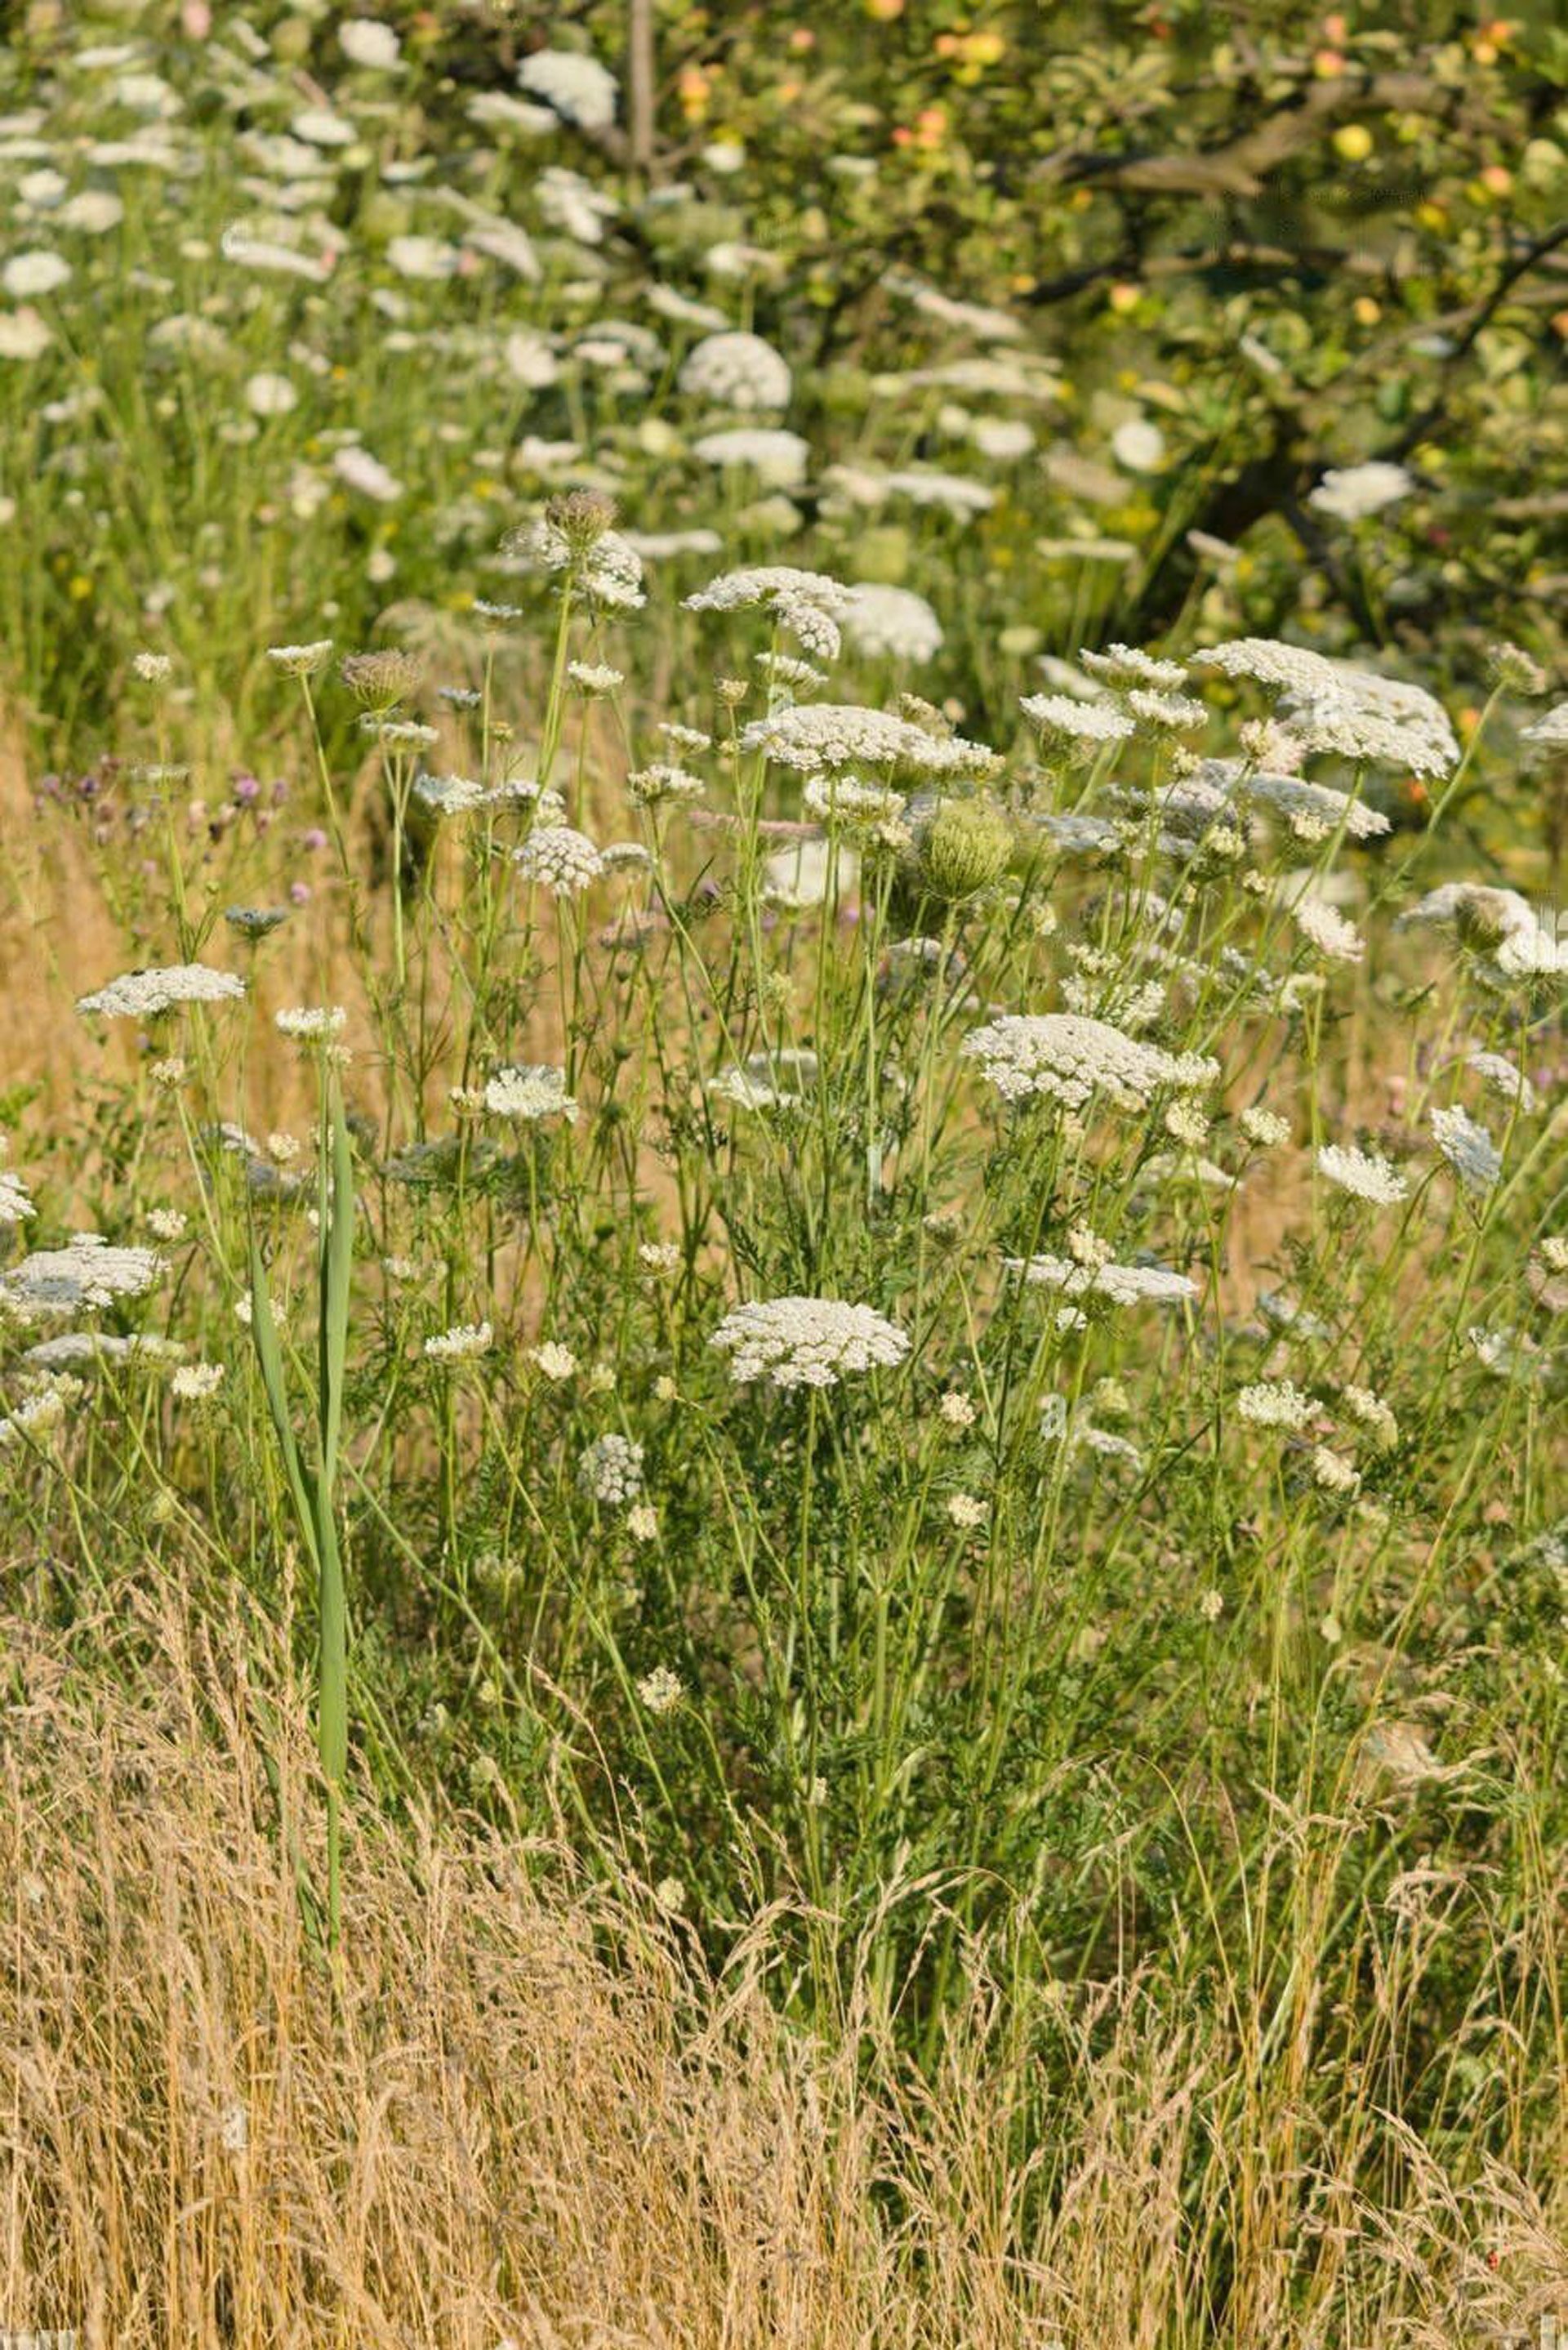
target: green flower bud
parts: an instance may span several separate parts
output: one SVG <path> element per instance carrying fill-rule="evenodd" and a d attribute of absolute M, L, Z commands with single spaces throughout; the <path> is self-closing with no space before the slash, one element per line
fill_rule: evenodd
<path fill-rule="evenodd" d="M 1007 869 L 1013 848 L 1012 828 L 1001 810 L 986 800 L 942 801 L 919 842 L 919 879 L 931 895 L 953 904 L 972 898 L 996 882 Z"/>

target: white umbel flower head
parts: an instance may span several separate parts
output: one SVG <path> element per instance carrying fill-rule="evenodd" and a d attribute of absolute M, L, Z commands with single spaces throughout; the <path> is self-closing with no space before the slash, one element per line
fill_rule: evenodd
<path fill-rule="evenodd" d="M 836 775 L 811 778 L 805 785 L 802 795 L 803 813 L 831 830 L 870 835 L 899 821 L 905 812 L 906 796 L 887 785 L 863 784 L 847 775 Z"/>
<path fill-rule="evenodd" d="M 36 1213 L 35 1207 L 21 1179 L 10 1170 L 0 1170 L 0 1228 L 15 1227 Z"/>
<path fill-rule="evenodd" d="M 1199 1295 L 1197 1284 L 1188 1276 L 1164 1265 L 1153 1264 L 1075 1262 L 1071 1258 L 1048 1253 L 1026 1259 L 1004 1258 L 1004 1269 L 1021 1275 L 1030 1284 L 1042 1286 L 1076 1299 L 1093 1294 L 1118 1305 L 1144 1303 L 1179 1304 Z"/>
<path fill-rule="evenodd" d="M 1325 1180 L 1374 1205 L 1387 1206 L 1397 1204 L 1408 1196 L 1408 1180 L 1388 1161 L 1377 1154 L 1345 1146 L 1327 1145 L 1319 1148 L 1316 1158 L 1317 1170 Z"/>
<path fill-rule="evenodd" d="M 793 432 L 740 425 L 704 435 L 692 443 L 692 454 L 702 463 L 721 468 L 748 471 L 770 487 L 787 488 L 805 482 L 811 457 L 810 442 Z"/>
<path fill-rule="evenodd" d="M 1464 1055 L 1465 1065 L 1492 1091 L 1507 1100 L 1517 1103 L 1521 1114 L 1529 1115 L 1537 1106 L 1535 1090 L 1525 1072 L 1505 1055 L 1472 1045 Z"/>
<path fill-rule="evenodd" d="M 1349 468 L 1329 469 L 1308 496 L 1307 505 L 1339 521 L 1355 522 L 1376 514 L 1412 494 L 1417 485 L 1414 477 L 1401 465 L 1381 461 L 1371 461 Z"/>
<path fill-rule="evenodd" d="M 1568 749 L 1568 702 L 1561 702 L 1520 730 L 1520 739 L 1537 757 L 1562 754 Z"/>
<path fill-rule="evenodd" d="M 338 448 L 332 459 L 332 470 L 347 486 L 378 504 L 394 504 L 403 494 L 403 485 L 374 454 L 355 442 Z"/>
<path fill-rule="evenodd" d="M 594 1440 L 584 1451 L 578 1462 L 578 1482 L 583 1491 L 604 1506 L 620 1507 L 636 1500 L 642 1488 L 643 1446 L 618 1433 L 611 1432 Z"/>
<path fill-rule="evenodd" d="M 851 587 L 844 628 L 851 644 L 863 654 L 917 666 L 930 660 L 940 649 L 945 639 L 940 622 L 926 599 L 913 590 L 882 583 L 861 583 Z"/>
<path fill-rule="evenodd" d="M 668 1666 L 659 1666 L 639 1678 L 636 1685 L 639 1697 L 649 1712 L 657 1716 L 671 1711 L 681 1700 L 684 1691 L 680 1677 Z"/>
<path fill-rule="evenodd" d="M 291 1007 L 277 1011 L 274 1022 L 280 1034 L 293 1041 L 309 1044 L 327 1043 L 339 1035 L 347 1024 L 347 1010 L 340 1006 Z"/>
<path fill-rule="evenodd" d="M 542 100 L 576 129 L 593 130 L 608 128 L 617 118 L 618 90 L 614 76 L 596 59 L 576 52 L 545 49 L 525 57 L 517 73 L 518 87 L 529 96 Z"/>
<path fill-rule="evenodd" d="M 1341 829 L 1349 839 L 1365 840 L 1387 835 L 1391 826 L 1386 814 L 1343 792 L 1292 774 L 1263 769 L 1250 772 L 1240 760 L 1203 760 L 1188 782 L 1200 788 L 1213 787 L 1243 809 L 1254 803 L 1283 817 L 1295 832 L 1312 842 L 1324 841 Z"/>
<path fill-rule="evenodd" d="M 1109 700 L 1080 699 L 1065 692 L 1035 694 L 1023 697 L 1020 704 L 1024 715 L 1047 746 L 1078 763 L 1086 763 L 1108 744 L 1129 740 L 1135 734 L 1137 723 L 1131 714 Z"/>
<path fill-rule="evenodd" d="M 961 1049 L 964 1055 L 978 1060 L 986 1077 L 1005 1099 L 1017 1100 L 1037 1096 L 1052 1098 L 1069 1110 L 1078 1110 L 1098 1096 L 1129 1111 L 1147 1107 L 1160 1089 L 1189 1090 L 1213 1084 L 1220 1075 L 1218 1063 L 1199 1055 L 1173 1055 L 1096 1019 L 1072 1014 L 1005 1014 L 966 1035 Z"/>
<path fill-rule="evenodd" d="M 1153 656 L 1140 650 L 1115 640 L 1098 651 L 1082 650 L 1076 657 L 1083 670 L 1091 677 L 1115 687 L 1140 686 L 1158 691 L 1176 691 L 1187 681 L 1184 665 Z"/>
<path fill-rule="evenodd" d="M 1447 1108 L 1434 1107 L 1429 1115 L 1436 1146 L 1466 1191 L 1485 1194 L 1499 1180 L 1502 1171 L 1502 1159 L 1486 1128 L 1471 1118 L 1461 1105 Z"/>
<path fill-rule="evenodd" d="M 1365 942 L 1355 928 L 1325 899 L 1308 891 L 1297 899 L 1291 911 L 1299 932 L 1326 959 L 1359 963 L 1365 952 Z"/>
<path fill-rule="evenodd" d="M 303 644 L 271 647 L 267 648 L 267 658 L 285 674 L 298 677 L 307 677 L 320 671 L 330 657 L 333 648 L 333 639 L 323 639 Z"/>
<path fill-rule="evenodd" d="M 781 1389 L 832 1387 L 846 1373 L 860 1373 L 901 1363 L 910 1349 L 908 1335 L 868 1305 L 790 1295 L 739 1306 L 723 1318 L 710 1342 L 732 1356 L 732 1375 L 738 1384 L 763 1378 Z"/>
<path fill-rule="evenodd" d="M 785 628 L 816 658 L 832 660 L 840 650 L 839 621 L 849 607 L 850 591 L 830 576 L 784 565 L 743 569 L 721 575 L 684 600 L 686 609 L 722 612 L 758 606 L 770 612 L 777 623 Z"/>
<path fill-rule="evenodd" d="M 1235 1399 L 1239 1418 L 1254 1426 L 1298 1430 L 1308 1425 L 1319 1409 L 1314 1399 L 1287 1380 L 1243 1386 Z"/>
<path fill-rule="evenodd" d="M 996 754 L 984 746 L 961 737 L 929 733 L 910 721 L 882 711 L 848 704 L 792 704 L 750 723 L 742 734 L 742 752 L 763 751 L 774 763 L 807 773 L 852 767 L 888 768 L 924 777 L 988 775 L 998 764 Z"/>
<path fill-rule="evenodd" d="M 776 411 L 788 405 L 793 380 L 788 363 L 774 347 L 757 335 L 736 331 L 712 335 L 701 339 L 687 355 L 679 371 L 678 385 L 681 392 L 744 412 Z"/>
<path fill-rule="evenodd" d="M 556 897 L 573 897 L 585 891 L 604 872 L 604 860 L 598 848 L 584 834 L 564 824 L 536 828 L 513 855 L 517 870 L 529 881 L 537 883 Z"/>
<path fill-rule="evenodd" d="M 422 1349 L 424 1357 L 431 1361 L 450 1364 L 475 1358 L 487 1352 L 493 1342 L 493 1327 L 487 1320 L 475 1325 L 457 1326 L 426 1338 Z"/>
<path fill-rule="evenodd" d="M 1306 751 L 1329 751 L 1354 762 L 1407 767 L 1420 777 L 1446 775 L 1457 764 L 1460 752 L 1442 706 L 1422 689 L 1280 640 L 1250 638 L 1227 641 L 1193 656 L 1194 661 L 1231 676 L 1250 677 L 1283 696 L 1280 710 Z"/>
<path fill-rule="evenodd" d="M 520 1122 L 535 1122 L 553 1116 L 561 1116 L 574 1123 L 578 1114 L 578 1102 L 566 1093 L 565 1071 L 546 1065 L 524 1065 L 501 1068 L 487 1082 L 483 1090 L 483 1106 L 491 1114 Z"/>
<path fill-rule="evenodd" d="M 0 1278 L 0 1301 L 25 1312 L 69 1313 L 87 1307 L 102 1307 L 121 1297 L 141 1295 L 162 1270 L 162 1259 L 151 1249 L 111 1245 L 100 1234 L 76 1234 L 65 1249 L 34 1253 Z"/>
<path fill-rule="evenodd" d="M 0 271 L 0 285 L 6 295 L 16 300 L 30 300 L 54 293 L 69 281 L 73 273 L 70 265 L 59 255 L 42 249 L 17 254 Z"/>
<path fill-rule="evenodd" d="M 784 1048 L 774 1054 L 763 1052 L 748 1056 L 742 1063 L 723 1068 L 708 1083 L 707 1093 L 745 1110 L 759 1111 L 799 1107 L 805 1090 L 818 1083 L 819 1055 L 808 1048 Z"/>
<path fill-rule="evenodd" d="M 371 18 L 348 18 L 338 28 L 338 45 L 350 63 L 369 70 L 391 70 L 398 66 L 400 57 L 400 41 L 392 26 Z"/>
<path fill-rule="evenodd" d="M 587 545 L 575 547 L 566 531 L 545 516 L 509 536 L 505 550 L 515 569 L 550 573 L 571 569 L 579 587 L 595 601 L 612 609 L 639 609 L 645 602 L 642 559 L 625 535 L 606 527 Z"/>
<path fill-rule="evenodd" d="M 244 982 L 234 974 L 197 963 L 136 971 L 111 981 L 102 988 L 78 1000 L 76 1010 L 85 1015 L 149 1019 L 182 1003 L 234 1000 L 244 995 Z"/>

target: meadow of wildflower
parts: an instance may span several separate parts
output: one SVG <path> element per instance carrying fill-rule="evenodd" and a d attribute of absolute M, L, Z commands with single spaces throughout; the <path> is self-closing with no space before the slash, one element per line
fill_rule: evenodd
<path fill-rule="evenodd" d="M 1563 1631 L 1568 1626 L 1568 674 L 1562 615 L 1568 407 L 1568 40 L 1546 13 L 1085 5 L 363 0 L 31 0 L 0 27 L 0 1544 L 5 1951 L 0 1972 L 0 2335 L 82 2344 L 525 2350 L 1314 2350 L 1544 2339 L 1568 2323 Z"/>

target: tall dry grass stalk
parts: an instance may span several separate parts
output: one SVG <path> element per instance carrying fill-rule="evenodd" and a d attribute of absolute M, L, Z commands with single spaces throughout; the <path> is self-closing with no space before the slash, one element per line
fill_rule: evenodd
<path fill-rule="evenodd" d="M 1037 2014 L 979 1970 L 923 2085 L 892 2054 L 887 1998 L 862 1971 L 831 2043 L 792 2030 L 767 1995 L 777 1945 L 764 1918 L 714 1979 L 651 1898 L 586 1887 L 566 1852 L 429 1811 L 399 1826 L 365 1806 L 347 1840 L 348 1933 L 336 1987 L 303 1923 L 295 1867 L 314 1870 L 320 1814 L 309 1730 L 267 1634 L 192 1635 L 171 1600 L 138 1610 L 161 1657 L 133 1700 L 44 1644 L 14 1650 L 0 1828 L 11 1894 L 0 1982 L 0 2316 L 10 2328 L 76 2327 L 87 2350 L 200 2345 L 556 2350 L 1183 2350 L 1376 2344 L 1434 2350 L 1568 2309 L 1563 2206 L 1494 2167 L 1452 2172 L 1382 2112 L 1375 2083 L 1303 2091 L 1314 2044 L 1309 1997 L 1292 2061 L 1273 2062 L 1245 2012 L 1164 2013 L 1148 1983 L 1107 1981 Z M 1411 1987 L 1367 1986 L 1390 2043 Z"/>

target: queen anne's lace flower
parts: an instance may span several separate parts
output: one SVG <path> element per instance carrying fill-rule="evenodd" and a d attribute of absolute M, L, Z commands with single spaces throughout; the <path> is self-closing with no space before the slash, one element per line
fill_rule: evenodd
<path fill-rule="evenodd" d="M 1083 670 L 1094 678 L 1114 686 L 1141 686 L 1162 691 L 1178 691 L 1187 680 L 1183 664 L 1164 660 L 1120 642 L 1111 642 L 1100 651 L 1082 650 L 1077 657 Z"/>
<path fill-rule="evenodd" d="M 339 1035 L 347 1024 L 347 1011 L 341 1006 L 285 1008 L 275 1014 L 275 1024 L 280 1034 L 295 1041 L 312 1043 L 328 1041 Z"/>
<path fill-rule="evenodd" d="M 895 823 L 903 816 L 907 805 L 905 795 L 886 785 L 863 784 L 846 775 L 813 777 L 805 785 L 802 795 L 803 813 L 831 829 L 867 833 Z"/>
<path fill-rule="evenodd" d="M 605 1506 L 621 1506 L 635 1500 L 642 1489 L 643 1446 L 613 1431 L 593 1440 L 583 1452 L 578 1463 L 578 1482 L 583 1491 Z"/>
<path fill-rule="evenodd" d="M 393 504 L 403 494 L 403 484 L 372 452 L 353 442 L 336 451 L 332 460 L 332 471 L 348 486 L 378 504 Z"/>
<path fill-rule="evenodd" d="M 1216 1082 L 1220 1073 L 1217 1062 L 1199 1055 L 1173 1055 L 1096 1019 L 1073 1014 L 1003 1015 L 966 1035 L 961 1050 L 979 1061 L 987 1078 L 1007 1100 L 1044 1095 L 1075 1111 L 1098 1096 L 1127 1110 L 1146 1107 L 1161 1088 L 1193 1089 Z"/>
<path fill-rule="evenodd" d="M 488 1323 L 457 1323 L 451 1330 L 437 1330 L 435 1336 L 425 1339 L 425 1360 L 429 1363 L 468 1363 L 481 1354 L 487 1354 L 494 1334 Z"/>
<path fill-rule="evenodd" d="M 752 567 L 722 575 L 685 599 L 686 609 L 727 611 L 753 607 L 764 608 L 817 659 L 834 660 L 840 650 L 839 621 L 849 607 L 849 590 L 830 576 L 786 566 Z"/>
<path fill-rule="evenodd" d="M 851 588 L 845 628 L 852 646 L 866 655 L 917 665 L 929 661 L 940 650 L 944 638 L 940 622 L 926 599 L 911 589 L 878 583 L 861 583 Z"/>
<path fill-rule="evenodd" d="M 151 1334 L 129 1336 L 97 1332 L 67 1332 L 37 1343 L 26 1348 L 23 1359 L 31 1369 L 47 1370 L 94 1368 L 105 1363 L 166 1362 L 178 1359 L 182 1350 L 178 1344 Z"/>
<path fill-rule="evenodd" d="M 143 1295 L 162 1270 L 162 1258 L 144 1247 L 110 1245 L 100 1234 L 76 1234 L 65 1249 L 35 1253 L 0 1277 L 0 1300 L 25 1312 L 57 1313 L 108 1305 L 118 1298 Z"/>
<path fill-rule="evenodd" d="M 1482 1194 L 1497 1182 L 1502 1172 L 1502 1159 L 1489 1133 L 1459 1105 L 1448 1108 L 1433 1107 L 1430 1116 L 1434 1139 L 1438 1149 L 1465 1189 Z"/>
<path fill-rule="evenodd" d="M 1557 938 L 1542 927 L 1531 931 L 1519 930 L 1511 932 L 1500 943 L 1490 966 L 1491 973 L 1501 981 L 1568 976 L 1568 934 Z"/>
<path fill-rule="evenodd" d="M 1381 461 L 1371 461 L 1349 468 L 1329 469 L 1306 499 L 1309 506 L 1337 520 L 1352 522 L 1372 515 L 1410 494 L 1416 486 L 1415 478 L 1401 465 Z"/>
<path fill-rule="evenodd" d="M 688 802 L 701 797 L 705 788 L 702 778 L 680 765 L 667 762 L 653 762 L 647 767 L 628 773 L 627 780 L 628 795 L 636 805 L 654 806 L 673 802 Z"/>
<path fill-rule="evenodd" d="M 487 1082 L 483 1090 L 483 1106 L 491 1114 L 521 1122 L 535 1122 L 552 1116 L 561 1116 L 574 1123 L 578 1114 L 578 1102 L 566 1093 L 565 1071 L 546 1065 L 524 1065 L 501 1068 Z"/>
<path fill-rule="evenodd" d="M 1189 696 L 1135 687 L 1126 692 L 1125 701 L 1127 712 L 1146 733 L 1190 732 L 1207 723 L 1209 713 L 1205 705 Z"/>
<path fill-rule="evenodd" d="M 1551 754 L 1568 750 L 1568 702 L 1561 702 L 1520 730 L 1520 740 L 1537 754 Z"/>
<path fill-rule="evenodd" d="M 704 435 L 692 442 L 692 454 L 702 463 L 723 468 L 745 469 L 772 487 L 791 487 L 805 481 L 811 456 L 810 442 L 793 432 L 742 425 Z"/>
<path fill-rule="evenodd" d="M 1281 712 L 1307 750 L 1331 751 L 1354 761 L 1407 767 L 1422 776 L 1448 774 L 1458 762 L 1459 750 L 1445 712 L 1424 690 L 1279 640 L 1250 638 L 1228 641 L 1194 656 L 1195 660 L 1228 675 L 1250 677 L 1282 694 Z"/>
<path fill-rule="evenodd" d="M 69 1407 L 82 1393 L 81 1384 L 67 1376 L 47 1378 L 34 1392 L 17 1404 L 14 1411 L 0 1419 L 0 1448 L 8 1449 L 21 1442 L 36 1444 L 64 1424 Z"/>
<path fill-rule="evenodd" d="M 1290 1139 L 1291 1127 L 1288 1119 L 1263 1107 L 1253 1106 L 1242 1110 L 1238 1122 L 1244 1138 L 1256 1148 L 1265 1149 L 1281 1147 Z"/>
<path fill-rule="evenodd" d="M 1308 1425 L 1319 1408 L 1314 1399 L 1300 1390 L 1290 1381 L 1259 1383 L 1243 1387 L 1235 1398 L 1238 1417 L 1253 1425 L 1298 1430 Z"/>
<path fill-rule="evenodd" d="M 389 70 L 397 67 L 400 55 L 400 42 L 395 28 L 378 20 L 367 18 L 349 18 L 339 26 L 337 36 L 340 47 L 350 62 L 367 69 Z"/>
<path fill-rule="evenodd" d="M 702 338 L 687 355 L 678 374 L 679 389 L 687 395 L 746 412 L 781 410 L 788 404 L 792 388 L 791 369 L 779 352 L 760 337 L 746 332 L 724 332 Z"/>
<path fill-rule="evenodd" d="M 670 1711 L 680 1702 L 684 1690 L 679 1676 L 669 1667 L 659 1666 L 639 1679 L 636 1685 L 639 1699 L 649 1712 L 657 1716 Z"/>
<path fill-rule="evenodd" d="M 642 558 L 624 534 L 606 527 L 585 547 L 575 547 L 565 531 L 543 516 L 509 536 L 505 545 L 508 562 L 524 571 L 558 572 L 571 568 L 585 594 L 607 608 L 639 609 L 644 603 Z"/>
<path fill-rule="evenodd" d="M 1516 932 L 1528 936 L 1542 927 L 1537 912 L 1521 892 L 1478 883 L 1449 882 L 1433 889 L 1398 918 L 1397 927 L 1428 927 L 1452 933 L 1462 946 L 1491 951 Z"/>
<path fill-rule="evenodd" d="M 1019 1274 L 1029 1284 L 1044 1286 L 1071 1297 L 1097 1295 L 1118 1305 L 1140 1303 L 1178 1303 L 1198 1295 L 1198 1286 L 1189 1277 L 1164 1265 L 1153 1264 L 1084 1263 L 1052 1253 L 1026 1259 L 1004 1258 L 1005 1269 Z"/>
<path fill-rule="evenodd" d="M 267 658 L 285 674 L 306 678 L 321 670 L 330 657 L 334 641 L 329 639 L 295 645 L 286 645 L 268 648 Z"/>
<path fill-rule="evenodd" d="M 600 851 L 586 836 L 569 827 L 558 825 L 535 829 L 514 853 L 514 864 L 527 880 L 536 882 L 556 897 L 579 895 L 602 875 L 605 867 Z"/>
<path fill-rule="evenodd" d="M 0 1170 L 0 1227 L 14 1227 L 36 1213 L 35 1207 L 21 1179 L 10 1170 Z"/>
<path fill-rule="evenodd" d="M 1366 944 L 1357 931 L 1324 899 L 1309 893 L 1298 898 L 1292 909 L 1293 919 L 1303 936 L 1326 958 L 1354 962 L 1362 961 Z"/>
<path fill-rule="evenodd" d="M 185 965 L 135 971 L 110 982 L 102 988 L 78 1000 L 76 1010 L 85 1015 L 149 1019 L 182 1003 L 233 1000 L 244 996 L 244 981 L 234 974 L 199 964 Z"/>
<path fill-rule="evenodd" d="M 1093 747 L 1130 738 L 1136 730 L 1135 721 L 1127 712 L 1111 702 L 1083 700 L 1065 694 L 1043 694 L 1023 697 L 1021 705 L 1026 718 L 1045 737 Z"/>
<path fill-rule="evenodd" d="M 1472 1046 L 1465 1055 L 1465 1064 L 1489 1088 L 1511 1102 L 1516 1102 L 1521 1113 L 1529 1115 L 1536 1106 L 1535 1089 L 1525 1073 L 1507 1056 Z"/>
<path fill-rule="evenodd" d="M 857 766 L 898 768 L 910 775 L 931 776 L 988 774 L 998 763 L 995 754 L 983 746 L 959 737 L 929 733 L 910 721 L 877 710 L 846 704 L 794 704 L 752 722 L 741 736 L 742 752 L 763 751 L 774 763 L 807 773 Z"/>
<path fill-rule="evenodd" d="M 866 1305 L 791 1296 L 742 1305 L 724 1316 L 710 1343 L 732 1355 L 732 1375 L 739 1384 L 763 1378 L 783 1389 L 833 1387 L 843 1375 L 898 1365 L 909 1353 L 910 1340 L 903 1331 Z"/>
<path fill-rule="evenodd" d="M 1383 1157 L 1346 1146 L 1326 1145 L 1320 1148 L 1315 1158 L 1318 1170 L 1326 1180 L 1375 1205 L 1394 1205 L 1408 1195 L 1408 1180 Z"/>
<path fill-rule="evenodd" d="M 1241 760 L 1205 760 L 1189 781 L 1215 785 L 1243 809 L 1251 802 L 1275 811 L 1312 840 L 1324 839 L 1342 828 L 1350 839 L 1364 840 L 1386 835 L 1391 828 L 1386 814 L 1339 790 L 1292 775 L 1262 769 L 1250 771 Z"/>
<path fill-rule="evenodd" d="M 587 130 L 604 130 L 615 122 L 618 88 L 614 76 L 595 58 L 574 51 L 542 49 L 525 57 L 517 73 L 518 87 L 530 97 L 541 99 L 570 125 Z"/>
<path fill-rule="evenodd" d="M 1366 1430 L 1378 1449 L 1391 1450 L 1398 1441 L 1398 1429 L 1397 1418 L 1391 1408 L 1375 1390 L 1357 1385 L 1348 1385 L 1341 1390 L 1339 1400 L 1350 1419 Z"/>
<path fill-rule="evenodd" d="M 816 1085 L 819 1073 L 818 1055 L 808 1048 L 786 1048 L 773 1054 L 764 1052 L 750 1055 L 743 1063 L 722 1069 L 710 1081 L 707 1090 L 711 1095 L 749 1111 L 797 1107 L 804 1097 L 801 1088 Z"/>

